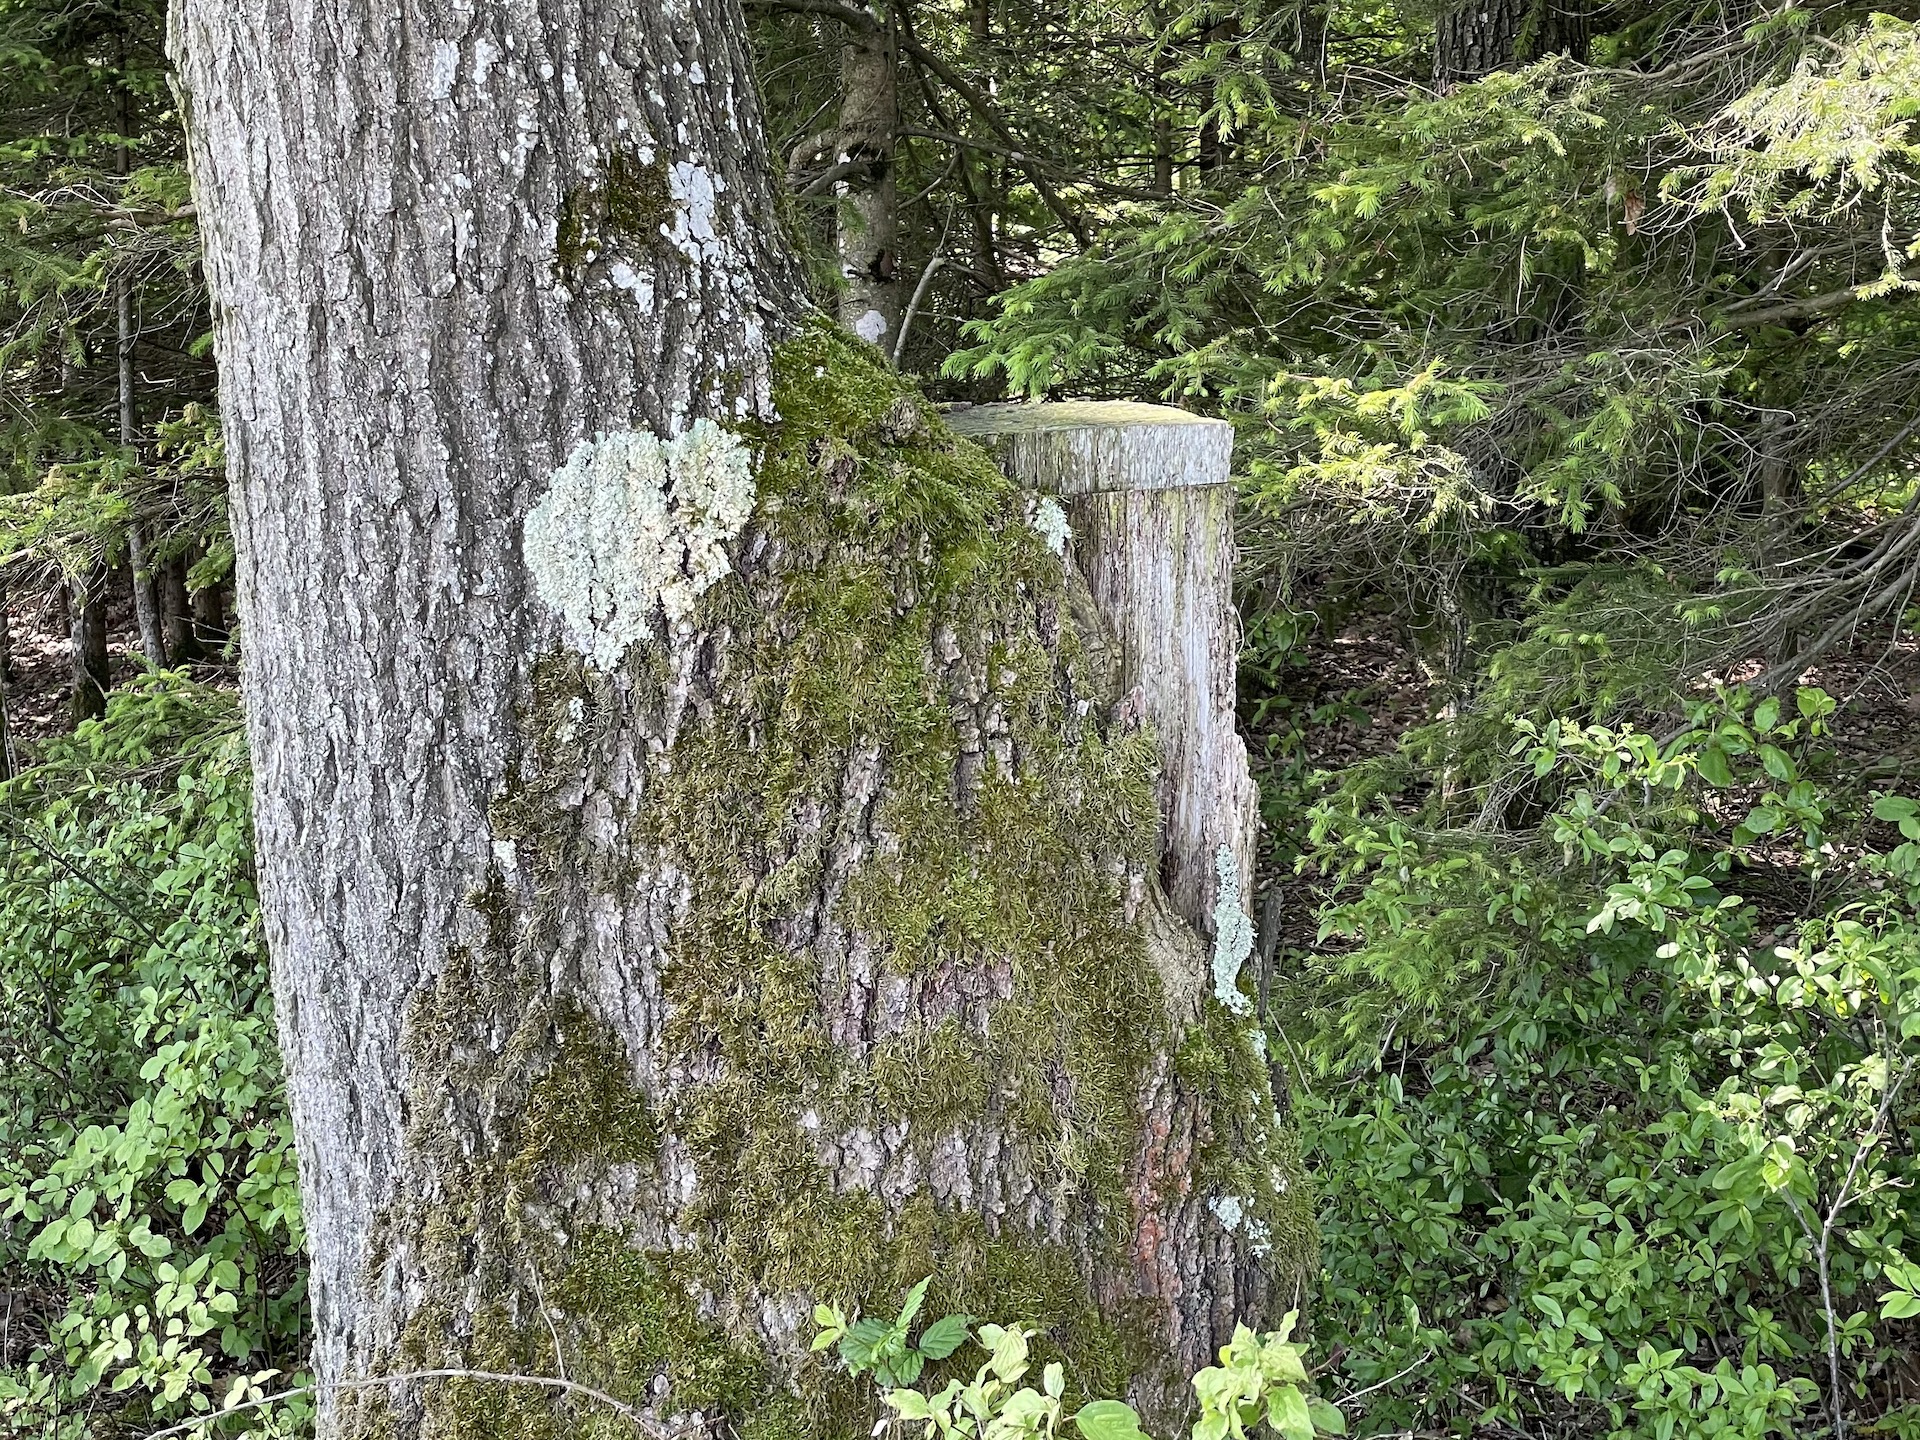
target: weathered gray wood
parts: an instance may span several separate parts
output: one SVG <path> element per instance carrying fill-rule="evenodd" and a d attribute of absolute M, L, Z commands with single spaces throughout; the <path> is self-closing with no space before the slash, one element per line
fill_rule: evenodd
<path fill-rule="evenodd" d="M 1143 713 L 1158 735 L 1163 757 L 1162 812 L 1165 820 L 1163 882 L 1176 910 L 1215 943 L 1221 965 L 1237 965 L 1250 892 L 1258 797 L 1235 721 L 1238 622 L 1232 599 L 1234 493 L 1230 483 L 1231 425 L 1165 406 L 1120 401 L 977 406 L 948 417 L 955 430 L 991 448 L 1010 475 L 1038 491 L 1066 500 L 1070 553 L 1088 580 L 1100 611 L 1122 643 L 1124 684 L 1138 693 Z"/>

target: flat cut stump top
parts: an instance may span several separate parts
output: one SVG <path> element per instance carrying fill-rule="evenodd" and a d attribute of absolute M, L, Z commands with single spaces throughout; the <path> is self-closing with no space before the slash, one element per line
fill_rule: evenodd
<path fill-rule="evenodd" d="M 1230 479 L 1232 426 L 1226 421 L 1198 416 L 1174 407 L 1131 402 L 1050 402 L 982 405 L 948 413 L 944 418 L 953 431 L 992 450 L 1013 478 L 1060 497 L 1118 491 L 1183 489 L 1226 484 Z"/>

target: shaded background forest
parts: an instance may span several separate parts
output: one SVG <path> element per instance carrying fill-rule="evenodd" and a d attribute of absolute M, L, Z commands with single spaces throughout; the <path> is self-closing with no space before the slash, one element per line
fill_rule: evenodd
<path fill-rule="evenodd" d="M 1913 15 L 1839 5 L 1237 3 L 757 0 L 750 7 L 773 146 L 819 299 L 953 404 L 1014 396 L 1158 397 L 1235 421 L 1242 492 L 1243 709 L 1268 820 L 1254 994 L 1319 1188 L 1325 1274 L 1307 1302 L 1322 1381 L 1359 1433 L 1596 1437 L 1920 1432 L 1920 1242 L 1907 1236 L 1920 1092 L 1920 805 L 1920 655 L 1908 637 L 1919 570 L 1920 34 Z M 153 0 L 0 0 L 0 553 L 9 646 L 0 884 L 0 1432 L 52 1437 L 145 1433 L 303 1363 L 299 1213 L 251 888 L 245 750 L 238 734 L 218 406 L 181 147 Z M 300 1433 L 298 1402 L 227 1422 L 222 1433 Z"/>

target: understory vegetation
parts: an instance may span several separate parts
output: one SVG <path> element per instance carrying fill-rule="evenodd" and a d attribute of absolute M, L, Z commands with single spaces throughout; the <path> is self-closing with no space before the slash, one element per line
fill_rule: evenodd
<path fill-rule="evenodd" d="M 1910 7 L 1655 3 L 1604 6 L 929 0 L 877 9 L 900 39 L 900 264 L 923 310 L 892 356 L 939 400 L 1080 396 L 1162 399 L 1234 421 L 1241 500 L 1242 711 L 1265 816 L 1257 960 L 1244 974 L 1317 1192 L 1322 1267 L 1294 1333 L 1237 1336 L 1199 1394 L 1200 1440 L 1323 1433 L 1596 1440 L 1920 1434 L 1920 642 L 1920 318 L 1920 25 Z M 222 599 L 231 563 L 205 303 L 154 5 L 0 0 L 0 569 L 13 641 L 0 737 L 0 1434 L 58 1440 L 141 1435 L 304 1383 L 306 1311 L 299 1202 L 251 864 L 249 782 Z M 929 1343 L 911 1308 L 897 1324 L 823 1312 L 828 1342 L 906 1434 L 1135 1440 L 1116 1398 L 1063 1409 L 1061 1381 L 1027 1375 L 1025 1316 L 958 1317 Z M 769 118 L 782 154 L 809 152 L 853 6 L 753 5 Z M 795 161 L 791 221 L 832 308 L 832 186 Z M 208 1436 L 310 1434 L 304 1395 L 218 1421 Z"/>

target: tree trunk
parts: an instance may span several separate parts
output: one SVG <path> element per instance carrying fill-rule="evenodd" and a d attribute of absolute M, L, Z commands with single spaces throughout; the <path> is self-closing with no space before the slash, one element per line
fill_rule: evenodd
<path fill-rule="evenodd" d="M 134 614 L 142 651 L 155 668 L 165 667 L 167 660 L 156 589 L 143 524 L 137 516 L 128 524 L 127 541 Z M 136 420 L 135 357 L 137 338 L 134 320 L 132 283 L 121 261 L 115 276 L 119 443 L 130 451 L 135 443 Z M 125 83 L 125 33 L 116 41 L 118 130 L 123 140 L 131 135 L 133 123 L 132 96 Z M 115 171 L 123 179 L 131 173 L 131 153 L 123 142 L 116 148 Z"/>
<path fill-rule="evenodd" d="M 163 563 L 159 573 L 157 589 L 169 659 L 169 663 L 176 665 L 200 658 L 201 652 L 194 631 L 193 605 L 186 586 L 188 563 L 186 557 L 177 555 Z"/>
<path fill-rule="evenodd" d="M 1588 25 L 1583 12 L 1562 8 L 1552 0 L 1472 0 L 1440 15 L 1436 26 L 1435 81 L 1439 86 L 1468 82 L 1517 63 L 1529 63 L 1548 55 L 1564 53 L 1584 60 L 1587 51 Z"/>
<path fill-rule="evenodd" d="M 841 96 L 836 161 L 856 167 L 837 185 L 836 232 L 841 272 L 845 285 L 838 304 L 842 325 L 890 355 L 894 350 L 902 314 L 902 285 L 899 268 L 895 152 L 900 124 L 897 90 L 897 45 L 892 20 L 878 15 L 872 31 L 849 27 L 841 53 Z"/>
<path fill-rule="evenodd" d="M 1219 101 L 1219 86 L 1209 81 L 1203 89 L 1203 111 L 1198 130 L 1195 158 L 1195 168 L 1207 176 L 1217 172 L 1231 160 L 1230 122 L 1226 116 L 1215 111 Z M 1200 37 L 1203 54 L 1232 41 L 1238 36 L 1238 20 L 1230 17 L 1209 27 Z"/>
<path fill-rule="evenodd" d="M 796 314 L 797 272 L 772 228 L 772 194 L 734 0 L 482 2 L 451 28 L 429 0 L 290 8 L 275 0 L 185 0 L 173 13 L 226 408 L 262 893 L 305 1197 L 321 1381 L 449 1365 L 566 1376 L 708 1433 L 847 1434 L 870 1419 L 806 1351 L 814 1298 L 884 1305 L 929 1273 L 938 1303 L 1041 1325 L 1081 1382 L 1173 1406 L 1175 1372 L 1204 1360 L 1234 1320 L 1270 1318 L 1268 1274 L 1291 1296 L 1304 1202 L 1234 1015 L 1189 993 L 1206 957 L 1154 883 L 1154 747 L 1122 711 L 1085 592 L 1027 523 L 1024 498 L 864 352 Z M 322 1434 L 576 1434 L 588 1413 L 555 1393 L 468 1380 L 327 1394 Z"/>
<path fill-rule="evenodd" d="M 156 579 L 143 523 L 136 519 L 127 528 L 128 559 L 135 616 L 142 651 L 153 666 L 162 669 L 168 662 Z M 130 449 L 135 443 L 134 331 L 130 282 L 123 275 L 116 280 L 118 317 L 120 444 Z"/>
<path fill-rule="evenodd" d="M 70 579 L 66 585 L 71 667 L 71 714 L 75 724 L 104 714 L 110 679 L 105 597 L 108 572 L 104 566 L 97 566 L 83 579 Z"/>
<path fill-rule="evenodd" d="M 223 585 L 215 582 L 191 594 L 189 604 L 194 652 L 202 655 L 220 650 L 229 638 Z"/>

